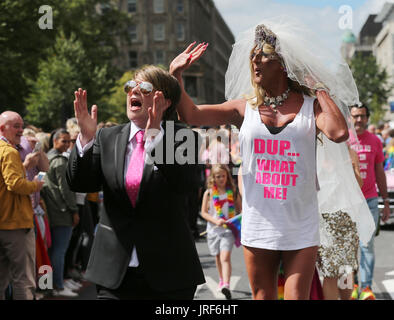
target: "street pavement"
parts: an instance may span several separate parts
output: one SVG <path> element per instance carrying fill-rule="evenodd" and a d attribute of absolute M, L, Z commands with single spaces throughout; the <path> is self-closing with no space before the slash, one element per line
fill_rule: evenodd
<path fill-rule="evenodd" d="M 394 225 L 382 227 L 379 235 L 375 239 L 375 250 L 376 256 L 374 280 L 372 288 L 375 293 L 378 300 L 394 300 Z M 204 272 L 206 283 L 198 286 L 195 296 L 195 300 L 225 300 L 224 295 L 217 291 L 219 281 L 214 258 L 209 253 L 205 237 L 196 240 L 196 245 Z M 251 300 L 252 298 L 243 257 L 242 247 L 238 248 L 234 246 L 231 257 L 232 261 L 232 274 L 230 286 L 233 300 Z M 70 299 L 49 297 L 43 298 L 47 300 L 95 300 L 96 296 L 95 285 L 89 283 L 85 281 L 78 297 Z M 199 220 L 199 227 L 200 231 L 204 231 L 205 227 L 205 223 Z"/>

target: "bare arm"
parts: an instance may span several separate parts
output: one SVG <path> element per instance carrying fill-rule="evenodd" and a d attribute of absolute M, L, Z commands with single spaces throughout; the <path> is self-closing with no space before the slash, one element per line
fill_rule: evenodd
<path fill-rule="evenodd" d="M 242 123 L 246 101 L 244 99 L 225 102 L 221 104 L 211 105 L 199 105 L 197 106 L 186 92 L 184 88 L 182 76 L 183 72 L 188 68 L 202 56 L 208 45 L 200 44 L 193 49 L 194 43 L 192 43 L 188 48 L 174 59 L 170 65 L 170 73 L 175 77 L 176 77 L 181 87 L 181 98 L 177 108 L 181 120 L 191 125 L 202 126 L 200 125 L 214 126 L 231 123 L 239 127 Z"/>
<path fill-rule="evenodd" d="M 354 150 L 349 147 L 348 148 L 350 154 L 350 158 L 352 162 L 353 170 L 357 181 L 360 187 L 360 189 L 363 185 L 363 181 L 360 172 L 358 155 L 357 154 Z"/>
<path fill-rule="evenodd" d="M 238 187 L 241 198 L 243 195 L 243 183 L 242 176 L 243 178 L 242 173 L 242 165 L 239 169 L 238 174 Z"/>
<path fill-rule="evenodd" d="M 349 136 L 348 129 L 345 118 L 343 117 L 342 113 L 338 107 L 326 91 L 316 91 L 317 100 L 318 100 L 315 104 L 315 108 L 316 124 L 317 128 L 327 136 L 327 138 L 337 143 L 343 142 L 347 140 Z"/>
<path fill-rule="evenodd" d="M 38 164 L 37 166 L 40 171 L 47 172 L 49 169 L 49 161 L 47 156 L 41 149 L 39 152 L 39 157 Z"/>
<path fill-rule="evenodd" d="M 379 191 L 379 192 L 383 199 L 388 199 L 387 186 L 386 177 L 383 166 L 383 163 L 376 163 L 375 165 L 375 169 L 376 181 Z M 389 203 L 388 201 L 384 201 L 384 206 L 382 220 L 384 222 L 388 220 L 390 215 L 390 210 Z"/>
<path fill-rule="evenodd" d="M 242 212 L 242 200 L 241 195 L 239 192 L 236 198 L 234 204 L 236 213 L 238 214 Z"/>
<path fill-rule="evenodd" d="M 205 220 L 210 222 L 218 226 L 224 225 L 225 221 L 224 219 L 218 219 L 209 214 L 208 209 L 209 211 L 209 205 L 210 201 L 214 201 L 211 198 L 210 191 L 208 190 L 206 190 L 203 196 L 202 204 L 201 209 L 201 215 Z"/>

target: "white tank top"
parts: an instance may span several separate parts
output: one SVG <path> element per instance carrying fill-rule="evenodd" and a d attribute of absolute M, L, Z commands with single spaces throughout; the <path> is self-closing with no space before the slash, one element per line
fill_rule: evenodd
<path fill-rule="evenodd" d="M 211 235 L 220 235 L 226 232 L 232 233 L 231 232 L 230 228 L 226 228 L 219 226 L 218 226 L 208 221 L 207 224 L 207 233 Z M 217 213 L 213 203 L 212 194 L 212 190 L 210 190 L 210 197 L 209 195 L 210 201 L 208 211 L 208 213 L 212 216 L 217 218 Z M 229 218 L 228 207 L 229 209 L 228 202 L 225 202 L 222 207 L 222 212 L 226 220 Z M 227 194 L 228 193 L 219 195 L 219 200 L 223 200 L 227 199 Z"/>
<path fill-rule="evenodd" d="M 316 132 L 313 103 L 314 99 L 304 95 L 304 103 L 293 121 L 277 134 L 271 134 L 261 119 L 257 107 L 254 111 L 250 105 L 246 104 L 244 119 L 239 136 L 241 153 L 243 162 L 242 169 L 244 190 L 243 195 L 242 212 L 241 243 L 246 246 L 274 250 L 294 250 L 319 245 L 319 223 L 317 193 L 316 158 Z"/>

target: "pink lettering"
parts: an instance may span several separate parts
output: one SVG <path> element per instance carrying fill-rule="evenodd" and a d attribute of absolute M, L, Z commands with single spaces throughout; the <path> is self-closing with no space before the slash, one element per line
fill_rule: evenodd
<path fill-rule="evenodd" d="M 296 163 L 297 162 L 291 161 L 288 162 L 288 163 L 290 166 L 290 173 L 294 173 L 294 167 Z"/>
<path fill-rule="evenodd" d="M 262 183 L 261 174 L 262 173 L 258 172 L 256 174 L 256 183 L 261 184 Z"/>
<path fill-rule="evenodd" d="M 254 152 L 257 153 L 264 153 L 265 151 L 265 140 L 261 139 L 255 139 L 254 142 Z"/>
<path fill-rule="evenodd" d="M 272 184 L 275 185 L 279 185 L 280 183 L 280 175 L 278 174 L 273 174 L 272 177 Z"/>
<path fill-rule="evenodd" d="M 298 177 L 298 175 L 291 175 L 292 179 L 292 186 L 296 186 L 296 180 Z"/>
<path fill-rule="evenodd" d="M 271 155 L 274 155 L 278 153 L 278 141 L 276 140 L 268 140 L 267 143 L 267 153 Z"/>
<path fill-rule="evenodd" d="M 276 188 L 275 197 L 275 199 L 280 200 L 282 200 L 282 190 L 284 189 L 280 188 Z"/>
<path fill-rule="evenodd" d="M 287 172 L 285 173 L 289 172 L 289 169 L 287 161 L 282 161 L 281 163 L 280 172 Z"/>
<path fill-rule="evenodd" d="M 276 160 L 270 160 L 271 162 L 271 171 L 274 172 L 280 172 L 280 161 L 278 160 L 274 161 Z"/>
<path fill-rule="evenodd" d="M 287 198 L 287 188 L 271 187 L 264 187 L 264 198 L 280 200 L 286 200 Z"/>
<path fill-rule="evenodd" d="M 274 198 L 275 196 L 275 187 L 264 187 L 264 198 Z"/>
<path fill-rule="evenodd" d="M 284 155 L 285 154 L 285 150 L 289 149 L 291 145 L 289 141 L 280 141 L 279 152 L 280 155 Z"/>
<path fill-rule="evenodd" d="M 267 140 L 261 139 L 255 139 L 254 142 L 254 152 L 257 153 L 262 154 L 266 152 L 271 155 L 275 155 L 279 153 L 279 155 L 285 155 L 285 151 L 289 149 L 291 145 L 289 141 L 283 141 L 268 139 Z M 266 143 L 267 145 L 267 150 L 266 147 Z"/>
<path fill-rule="evenodd" d="M 271 174 L 269 173 L 263 173 L 263 179 L 262 183 L 265 184 L 270 184 L 271 182 Z"/>
<path fill-rule="evenodd" d="M 269 161 L 271 160 L 260 159 L 257 159 L 258 170 L 261 171 L 268 171 L 269 169 L 269 163 L 270 165 Z"/>
<path fill-rule="evenodd" d="M 290 175 L 284 174 L 282 174 L 281 181 L 281 185 L 284 186 L 289 186 L 290 182 Z"/>

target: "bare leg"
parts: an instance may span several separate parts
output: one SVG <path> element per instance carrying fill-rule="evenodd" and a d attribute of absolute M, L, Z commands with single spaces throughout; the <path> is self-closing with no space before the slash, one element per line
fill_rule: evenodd
<path fill-rule="evenodd" d="M 284 297 L 285 300 L 309 300 L 311 285 L 314 273 L 317 254 L 318 247 L 314 246 L 298 250 L 286 251 L 282 251 L 282 258 L 285 278 Z"/>
<path fill-rule="evenodd" d="M 219 274 L 219 278 L 222 279 L 223 279 L 222 266 L 220 258 L 220 254 L 219 254 L 215 256 L 215 260 L 217 268 Z"/>
<path fill-rule="evenodd" d="M 350 300 L 353 289 L 354 281 L 354 274 L 353 272 L 349 278 L 348 277 L 350 283 L 347 282 L 347 279 L 345 282 L 346 288 L 339 288 L 339 293 L 341 301 L 342 300 Z"/>
<path fill-rule="evenodd" d="M 323 285 L 323 292 L 325 300 L 338 300 L 339 296 L 338 282 L 338 278 L 324 278 Z"/>
<path fill-rule="evenodd" d="M 224 283 L 230 283 L 230 279 L 232 270 L 231 259 L 231 251 L 223 251 L 221 252 L 220 253 L 220 260 L 222 268 L 222 273 L 223 277 L 222 278 Z"/>
<path fill-rule="evenodd" d="M 254 301 L 255 300 L 277 300 L 278 271 L 280 260 L 280 251 L 267 250 L 243 246 L 245 262 Z"/>

